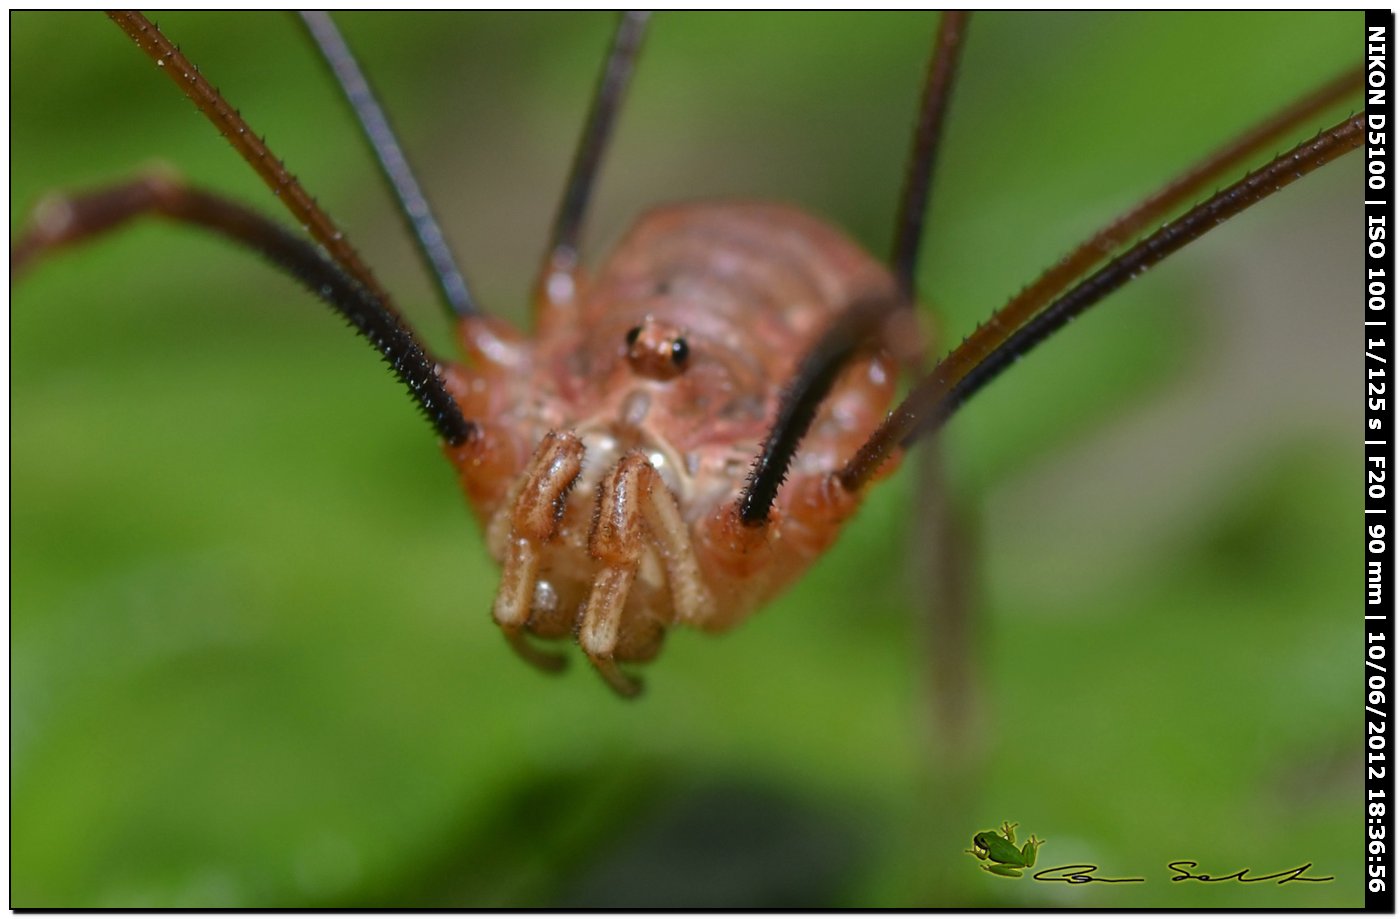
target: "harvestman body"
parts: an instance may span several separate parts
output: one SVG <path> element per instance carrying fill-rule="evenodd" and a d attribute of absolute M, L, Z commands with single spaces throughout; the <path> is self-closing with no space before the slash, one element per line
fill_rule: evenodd
<path fill-rule="evenodd" d="M 714 630 L 732 625 L 780 589 L 826 549 L 856 505 L 854 494 L 832 486 L 829 473 L 873 433 L 893 396 L 894 368 L 883 351 L 858 359 L 842 377 L 825 403 L 766 528 L 745 527 L 736 500 L 801 352 L 788 343 L 813 343 L 846 305 L 863 300 L 896 302 L 897 292 L 890 273 L 834 229 L 794 209 L 772 204 L 707 202 L 656 210 L 642 218 L 574 302 L 543 301 L 537 342 L 503 338 L 493 322 L 468 318 L 461 333 L 477 369 L 448 368 L 445 383 L 468 417 L 483 419 L 481 435 L 447 452 L 504 568 L 493 616 L 518 647 L 520 631 L 555 639 L 577 632 L 579 643 L 600 668 L 611 673 L 613 661 L 649 660 L 673 622 Z"/>
<path fill-rule="evenodd" d="M 644 216 L 591 278 L 576 264 L 579 229 L 596 170 L 640 44 L 645 16 L 624 15 L 583 136 L 538 286 L 535 335 L 528 338 L 477 309 L 363 76 L 327 16 L 307 13 L 305 22 L 352 102 L 455 317 L 469 367 L 430 355 L 334 224 L 182 55 L 144 17 L 125 12 L 112 17 L 204 111 L 321 245 L 316 246 L 241 206 L 163 175 L 39 205 L 29 231 L 12 248 L 12 273 L 53 248 L 87 239 L 147 212 L 202 226 L 256 250 L 302 281 L 374 343 L 435 426 L 503 574 L 491 614 L 519 654 L 541 667 L 556 668 L 563 659 L 538 650 L 527 638 L 575 639 L 613 689 L 630 696 L 640 687 L 617 664 L 652 659 L 672 624 L 719 631 L 740 621 L 791 582 L 831 544 L 872 480 L 894 468 L 904 447 L 928 432 L 1011 363 L 1104 296 L 1223 220 L 1361 143 L 1360 117 L 1350 118 L 1218 193 L 1112 259 L 1105 259 L 1263 147 L 1360 86 L 1359 73 L 1336 79 L 1208 158 L 1094 236 L 1017 295 L 918 383 L 892 414 L 899 329 L 905 327 L 932 171 L 967 17 L 944 14 L 926 84 L 889 267 L 872 258 L 836 229 L 790 206 L 753 202 L 694 203 L 657 209 Z"/>

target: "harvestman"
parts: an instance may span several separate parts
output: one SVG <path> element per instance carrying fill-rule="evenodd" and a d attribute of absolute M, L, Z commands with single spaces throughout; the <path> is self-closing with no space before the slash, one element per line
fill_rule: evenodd
<path fill-rule="evenodd" d="M 967 15 L 944 13 L 934 44 L 888 264 L 873 259 L 834 227 L 787 205 L 747 201 L 693 203 L 659 208 L 643 216 L 595 273 L 586 272 L 577 260 L 582 222 L 596 173 L 640 47 L 647 16 L 623 14 L 575 158 L 536 288 L 535 333 L 528 337 L 479 309 L 363 75 L 328 15 L 304 14 L 304 21 L 354 108 L 453 317 L 469 366 L 443 359 L 427 350 L 342 233 L 235 112 L 154 25 L 136 13 L 113 13 L 112 18 L 205 113 L 311 234 L 315 243 L 236 203 L 160 173 L 82 195 L 48 197 L 11 251 L 12 275 L 49 251 L 94 237 L 146 213 L 200 226 L 251 248 L 299 280 L 345 318 L 380 352 L 431 422 L 503 569 L 492 615 L 517 653 L 544 669 L 558 669 L 564 658 L 538 649 L 529 638 L 575 639 L 607 682 L 622 695 L 634 695 L 641 685 L 617 665 L 651 660 L 675 623 L 717 632 L 738 623 L 790 583 L 830 546 L 871 482 L 893 470 L 907 446 L 939 427 L 966 400 L 1071 319 L 1207 230 L 1362 143 L 1361 115 L 1350 117 L 1217 193 L 1124 250 L 1128 243 L 1300 124 L 1361 87 L 1359 71 L 1332 81 L 1219 150 L 1094 235 L 1028 286 L 952 351 L 891 411 L 914 292 L 913 279 L 943 119 L 950 101 Z"/>

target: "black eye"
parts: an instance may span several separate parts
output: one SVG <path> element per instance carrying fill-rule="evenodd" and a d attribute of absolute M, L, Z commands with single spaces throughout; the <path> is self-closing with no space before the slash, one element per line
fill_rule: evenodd
<path fill-rule="evenodd" d="M 626 342 L 629 347 L 635 344 L 639 337 L 642 330 L 641 326 L 637 326 L 630 329 L 626 334 Z"/>
<path fill-rule="evenodd" d="M 673 341 L 671 349 L 671 355 L 673 363 L 679 366 L 686 362 L 690 350 L 684 338 L 678 338 Z"/>

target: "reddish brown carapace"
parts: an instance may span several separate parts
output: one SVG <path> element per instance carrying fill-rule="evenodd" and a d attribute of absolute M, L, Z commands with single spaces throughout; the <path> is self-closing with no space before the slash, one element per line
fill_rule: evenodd
<path fill-rule="evenodd" d="M 861 297 L 896 297 L 889 270 L 828 224 L 786 205 L 746 202 L 707 202 L 664 207 L 644 215 L 590 282 L 581 276 L 539 299 L 537 336 L 530 340 L 491 318 L 467 318 L 459 329 L 473 366 L 445 368 L 448 388 L 480 435 L 447 451 L 504 574 L 492 614 L 518 651 L 537 664 L 557 662 L 528 645 L 524 636 L 576 640 L 613 687 L 628 694 L 637 688 L 616 663 L 648 660 L 658 652 L 667 628 L 678 623 L 716 632 L 736 624 L 792 581 L 828 547 L 860 499 L 831 482 L 831 473 L 862 444 L 883 418 L 894 392 L 894 363 L 886 352 L 872 350 L 843 372 L 799 452 L 767 526 L 747 527 L 739 521 L 737 499 L 799 359 L 840 312 Z"/>

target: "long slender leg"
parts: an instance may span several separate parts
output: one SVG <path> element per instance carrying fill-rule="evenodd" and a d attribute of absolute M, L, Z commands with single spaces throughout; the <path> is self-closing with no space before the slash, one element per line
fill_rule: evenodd
<path fill-rule="evenodd" d="M 984 361 L 1021 326 L 1086 271 L 1126 241 L 1204 189 L 1226 171 L 1240 168 L 1244 162 L 1311 118 L 1360 88 L 1363 78 L 1362 71 L 1348 71 L 1290 105 L 1184 172 L 1137 206 L 1105 226 L 1025 288 L 969 335 L 916 389 L 896 411 L 896 416 L 841 472 L 842 481 L 855 488 L 870 477 L 870 464 L 883 461 L 900 442 L 907 443 L 919 433 L 914 415 L 926 413 L 963 377 Z"/>
<path fill-rule="evenodd" d="M 620 641 L 624 607 L 649 541 L 660 549 L 677 617 L 693 623 L 702 621 L 712 609 L 691 541 L 689 531 L 664 481 L 642 452 L 627 453 L 601 483 L 597 516 L 589 540 L 589 553 L 601 565 L 581 617 L 578 641 L 609 685 L 625 697 L 639 693 L 642 684 L 620 671 L 614 656 Z"/>
<path fill-rule="evenodd" d="M 29 226 L 11 250 L 11 276 L 26 270 L 37 259 L 57 249 L 91 240 L 142 216 L 155 215 L 207 229 L 262 254 L 277 267 L 295 277 L 354 326 L 384 357 L 443 439 L 450 445 L 462 445 L 474 436 L 475 427 L 463 417 L 439 375 L 437 359 L 425 348 L 405 319 L 321 253 L 315 245 L 265 217 L 225 198 L 185 185 L 176 175 L 162 172 L 86 194 L 50 197 L 36 207 Z"/>
<path fill-rule="evenodd" d="M 523 632 L 531 615 L 540 566 L 546 543 L 555 537 L 569 495 L 581 471 L 585 450 L 582 441 L 571 433 L 550 432 L 540 443 L 522 479 L 522 484 L 508 508 L 510 526 L 500 585 L 493 606 L 493 618 L 502 629 L 512 647 L 531 664 L 546 670 L 558 670 L 565 662 L 562 656 L 541 652 L 528 643 Z"/>
<path fill-rule="evenodd" d="M 975 695 L 970 635 L 975 618 L 975 596 L 969 559 L 973 544 L 965 516 L 957 513 L 953 498 L 948 492 L 941 444 L 929 443 L 914 455 L 916 500 L 920 513 L 916 515 L 913 566 L 921 580 L 914 609 L 917 629 L 927 648 L 922 657 L 927 699 L 926 768 L 939 779 L 930 782 L 922 801 L 941 812 L 949 795 L 964 791 L 948 761 L 968 750 L 962 727 L 963 709 Z M 941 18 L 920 107 L 921 114 L 909 160 L 890 264 L 911 307 L 915 297 L 915 277 L 944 122 L 949 108 L 969 14 L 946 10 Z M 928 369 L 921 361 L 915 372 L 920 376 Z M 925 825 L 940 825 L 936 819 Z"/>
<path fill-rule="evenodd" d="M 299 225 L 304 226 L 342 268 L 387 307 L 393 308 L 393 299 L 380 285 L 344 234 L 261 139 L 187 58 L 145 17 L 134 11 L 112 11 L 107 14 L 136 43 L 200 110 L 288 209 Z"/>
<path fill-rule="evenodd" d="M 552 230 L 550 242 L 537 286 L 537 297 L 541 306 L 566 307 L 572 303 L 577 292 L 576 274 L 582 223 L 601 162 L 628 85 L 644 36 L 649 13 L 630 11 L 621 14 L 611 49 L 597 86 L 591 108 L 572 163 L 571 170 Z"/>
<path fill-rule="evenodd" d="M 961 12 L 945 12 L 941 18 L 920 102 L 920 113 L 900 198 L 891 261 L 897 287 L 897 297 L 878 293 L 852 303 L 806 354 L 782 400 L 778 415 L 756 461 L 740 499 L 740 517 L 746 526 L 764 526 L 795 451 L 843 366 L 857 353 L 875 340 L 901 306 L 912 305 L 914 270 L 918 256 L 944 119 L 950 102 L 968 16 Z"/>
<path fill-rule="evenodd" d="M 1095 272 L 1028 322 L 978 363 L 970 364 L 961 345 L 922 380 L 837 475 L 844 486 L 855 491 L 863 486 L 895 451 L 937 428 L 953 411 L 1022 356 L 1080 314 L 1132 279 L 1206 232 L 1332 160 L 1360 146 L 1364 133 L 1363 116 L 1356 115 L 1285 153 L 1173 220 Z"/>
<path fill-rule="evenodd" d="M 840 478 L 849 487 L 860 487 L 873 473 L 872 465 L 884 461 L 900 444 L 906 445 L 922 431 L 914 415 L 922 417 L 964 376 L 969 374 L 1021 326 L 1075 280 L 1121 245 L 1201 191 L 1227 171 L 1240 168 L 1246 160 L 1361 87 L 1364 73 L 1350 70 L 1293 103 L 1181 174 L 1134 208 L 1111 222 L 1032 282 L 968 336 L 901 404 L 888 424 L 843 468 Z"/>
<path fill-rule="evenodd" d="M 920 115 L 908 164 L 900 202 L 890 263 L 903 294 L 912 303 L 915 291 L 914 278 L 945 119 L 950 103 L 969 15 L 961 11 L 944 11 L 941 17 L 920 106 Z"/>
<path fill-rule="evenodd" d="M 444 302 L 456 318 L 478 315 L 480 311 L 389 121 L 351 50 L 329 14 L 323 11 L 301 11 L 301 19 L 340 87 L 381 167 L 381 173 L 390 185 L 425 266 L 435 278 Z"/>
<path fill-rule="evenodd" d="M 1130 210 L 1113 220 L 1045 271 L 968 336 L 958 350 L 959 365 L 969 368 L 986 357 L 1013 331 L 1028 320 L 1077 279 L 1149 227 L 1162 221 L 1168 214 L 1208 188 L 1227 173 L 1244 169 L 1248 160 L 1261 154 L 1301 125 L 1362 88 L 1364 72 L 1357 70 L 1344 73 L 1310 94 L 1294 102 L 1183 172 Z M 948 368 L 955 374 L 962 372 L 955 367 Z"/>
<path fill-rule="evenodd" d="M 740 519 L 748 527 L 761 527 L 767 523 L 772 507 L 798 445 L 815 419 L 818 410 L 849 360 L 878 337 L 886 322 L 898 312 L 904 302 L 892 290 L 856 301 L 837 318 L 805 356 L 780 403 L 777 417 L 761 449 L 738 501 Z"/>

